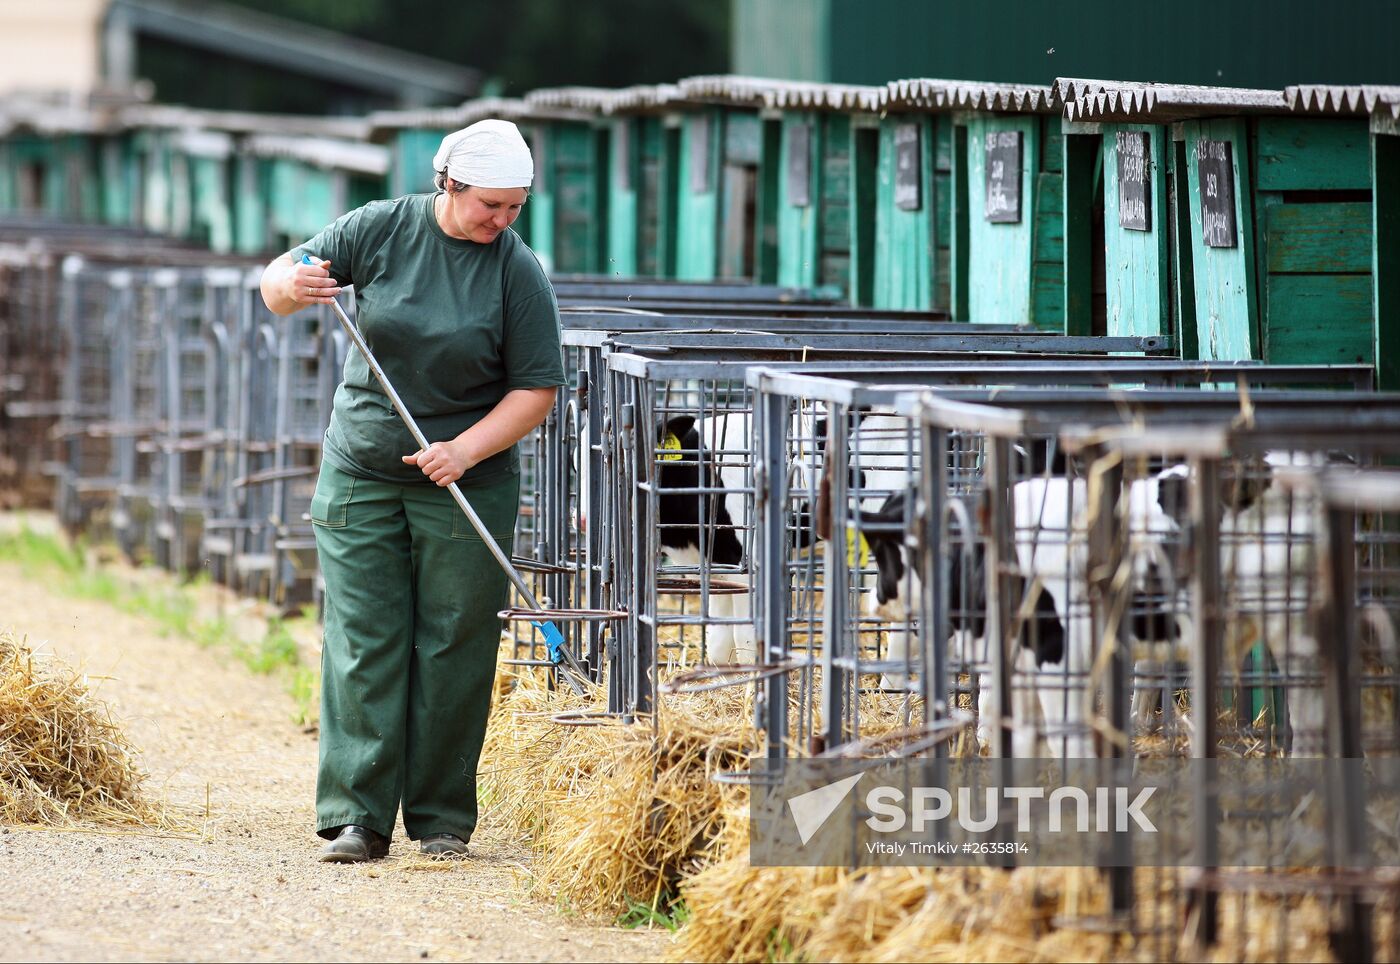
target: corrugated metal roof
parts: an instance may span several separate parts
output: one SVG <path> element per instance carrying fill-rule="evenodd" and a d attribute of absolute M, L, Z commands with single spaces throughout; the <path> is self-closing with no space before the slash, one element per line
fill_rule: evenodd
<path fill-rule="evenodd" d="M 1293 112 L 1303 114 L 1340 115 L 1370 114 L 1379 111 L 1388 111 L 1400 102 L 1400 86 L 1346 85 L 1294 85 L 1284 89 L 1284 98 Z"/>
<path fill-rule="evenodd" d="M 456 130 L 486 118 L 497 118 L 514 121 L 537 120 L 589 120 L 593 113 L 531 103 L 525 99 L 492 97 L 467 101 L 454 107 L 374 112 L 368 118 L 369 138 L 380 141 L 385 133 L 397 130 L 421 128 L 447 130 Z"/>
<path fill-rule="evenodd" d="M 578 86 L 539 89 L 526 94 L 524 100 L 533 107 L 574 110 L 595 113 L 602 113 L 618 91 L 608 88 Z"/>
<path fill-rule="evenodd" d="M 320 167 L 380 176 L 386 175 L 389 169 L 391 152 L 388 148 L 373 144 L 322 138 L 292 137 L 264 134 L 251 136 L 244 142 L 245 149 L 257 156 L 290 158 Z"/>
<path fill-rule="evenodd" d="M 1110 121 L 1164 123 L 1211 116 L 1286 112 L 1289 108 L 1282 91 L 1238 88 L 1122 82 L 1059 78 L 1055 83 L 1056 96 L 1062 102 L 1065 119 L 1073 121 Z"/>
<path fill-rule="evenodd" d="M 361 139 L 367 135 L 370 126 L 365 118 L 267 114 L 248 112 L 214 111 L 167 105 L 139 105 L 123 108 L 120 112 L 121 123 L 128 128 L 202 129 L 239 134 L 259 134 Z"/>
<path fill-rule="evenodd" d="M 219 159 L 227 157 L 233 152 L 234 138 L 227 133 L 200 129 L 186 129 L 174 133 L 171 143 L 175 149 L 186 155 Z"/>
<path fill-rule="evenodd" d="M 942 110 L 971 110 L 993 112 L 1028 112 L 1045 113 L 1059 111 L 1060 104 L 1053 88 L 1035 85 L 985 83 L 923 78 L 913 78 L 890 82 L 884 87 L 880 108 L 912 108 Z"/>
<path fill-rule="evenodd" d="M 821 110 L 878 110 L 883 87 L 833 84 L 731 75 L 703 75 L 680 80 L 679 86 L 683 94 L 692 99 L 766 108 Z"/>
<path fill-rule="evenodd" d="M 0 99 L 0 136 L 19 130 L 28 130 L 44 135 L 99 132 L 115 126 L 111 111 L 96 110 L 71 98 L 34 95 L 13 95 Z"/>
<path fill-rule="evenodd" d="M 660 85 L 638 85 L 616 90 L 604 109 L 604 113 L 640 112 L 666 109 L 671 106 L 689 102 L 676 84 L 662 84 Z"/>

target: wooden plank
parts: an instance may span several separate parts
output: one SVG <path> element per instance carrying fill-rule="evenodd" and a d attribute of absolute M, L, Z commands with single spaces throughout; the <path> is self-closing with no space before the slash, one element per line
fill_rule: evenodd
<path fill-rule="evenodd" d="M 952 225 L 952 186 L 950 174 L 941 172 L 934 175 L 934 204 L 935 246 L 938 251 L 947 250 L 951 247 Z"/>
<path fill-rule="evenodd" d="M 1369 190 L 1371 186 L 1368 124 L 1366 120 L 1280 117 L 1256 120 L 1257 189 L 1261 191 L 1320 190 Z"/>
<path fill-rule="evenodd" d="M 1266 217 L 1267 270 L 1272 273 L 1367 273 L 1371 270 L 1372 204 L 1364 202 L 1346 202 L 1329 204 L 1280 204 L 1269 208 Z"/>
<path fill-rule="evenodd" d="M 1063 139 L 1062 126 L 1058 116 L 1043 118 L 1042 123 L 1041 169 L 1045 171 L 1055 173 L 1063 173 Z"/>
<path fill-rule="evenodd" d="M 1168 223 L 1166 193 L 1166 128 L 1153 126 L 1105 124 L 1103 129 L 1104 215 L 1104 288 L 1105 334 L 1119 336 L 1164 334 L 1168 329 L 1169 308 L 1167 282 L 1169 255 L 1167 245 Z M 1147 138 L 1143 169 L 1144 210 L 1152 212 L 1145 231 L 1123 228 L 1120 204 L 1124 193 L 1118 180 L 1122 168 L 1118 155 L 1121 134 Z"/>
<path fill-rule="evenodd" d="M 932 170 L 932 122 L 928 115 L 892 115 L 883 119 L 880 126 L 879 193 L 876 208 L 874 302 L 878 308 L 922 310 L 932 307 L 934 234 L 930 198 Z M 913 173 L 897 179 L 899 132 L 912 126 L 915 132 L 918 164 Z M 901 207 L 899 198 L 908 199 L 908 193 L 900 195 L 899 182 L 908 185 L 910 176 L 916 181 L 920 203 L 916 209 Z M 903 156 L 908 161 L 911 155 L 907 140 Z"/>
<path fill-rule="evenodd" d="M 1034 254 L 1036 262 L 1063 264 L 1064 257 L 1063 179 L 1061 175 L 1044 172 L 1037 179 Z"/>
<path fill-rule="evenodd" d="M 701 114 L 688 115 L 681 130 L 676 227 L 674 233 L 676 256 L 676 277 L 685 280 L 712 280 L 717 276 L 718 266 L 720 193 L 718 187 L 723 125 L 719 111 L 711 110 Z M 707 186 L 702 192 L 692 189 L 701 179 Z"/>
<path fill-rule="evenodd" d="M 1012 115 L 988 115 L 969 118 L 968 125 L 969 282 L 969 319 L 975 323 L 1024 324 L 1031 320 L 1031 273 L 1033 233 L 1032 217 L 1024 216 L 1018 224 L 990 223 L 984 218 L 986 185 L 985 154 L 986 134 L 990 131 L 1021 131 L 1023 136 L 1022 196 L 1026 203 L 1025 212 L 1034 211 L 1035 177 L 1039 167 L 1041 126 L 1038 118 Z"/>
<path fill-rule="evenodd" d="M 1400 390 L 1400 136 L 1379 133 L 1372 136 L 1373 163 L 1375 174 L 1373 205 L 1375 236 L 1372 276 L 1375 313 L 1373 325 L 1378 387 L 1384 390 Z"/>
<path fill-rule="evenodd" d="M 934 171 L 943 173 L 950 172 L 952 167 L 952 125 L 946 115 L 942 115 L 934 125 Z"/>
<path fill-rule="evenodd" d="M 1268 312 L 1266 328 L 1266 361 L 1278 364 L 1313 364 L 1372 363 L 1375 356 L 1372 332 L 1373 292 L 1369 275 L 1269 275 Z"/>
<path fill-rule="evenodd" d="M 1031 298 L 1031 321 L 1041 330 L 1057 333 L 1064 331 L 1064 302 L 1065 292 L 1063 276 L 1064 266 L 1058 263 L 1037 262 L 1033 267 L 1033 274 Z"/>
<path fill-rule="evenodd" d="M 815 204 L 797 205 L 792 193 L 793 184 L 787 176 L 778 179 L 777 236 L 777 282 L 786 286 L 805 287 L 815 284 L 818 267 L 819 243 L 818 233 L 819 225 L 824 219 L 824 211 Z M 787 173 L 793 166 L 791 152 L 798 140 L 791 135 L 793 130 L 804 127 L 808 130 L 806 142 L 808 172 L 816 172 L 819 181 L 825 180 L 825 170 L 815 159 L 820 157 L 826 139 L 816 116 L 805 112 L 786 112 L 782 120 L 782 131 L 778 145 L 780 170 Z M 819 184 L 814 188 L 809 184 L 809 193 L 822 198 L 826 188 Z"/>
<path fill-rule="evenodd" d="M 645 187 L 641 173 L 640 155 L 642 150 L 640 119 L 624 117 L 616 120 L 610 148 L 612 155 L 609 165 L 612 177 L 608 202 L 604 214 L 607 220 L 607 263 L 605 273 L 614 276 L 632 277 L 639 273 L 638 248 L 641 235 L 639 221 L 639 194 Z"/>
<path fill-rule="evenodd" d="M 1256 266 L 1254 262 L 1253 195 L 1250 178 L 1247 128 L 1243 119 L 1184 122 L 1183 130 L 1186 141 L 1192 255 L 1198 351 L 1204 360 L 1240 360 L 1260 357 L 1261 349 L 1258 335 Z M 1233 248 L 1211 247 L 1204 243 L 1201 218 L 1201 187 L 1196 153 L 1199 140 L 1227 141 L 1231 146 L 1237 243 Z"/>
<path fill-rule="evenodd" d="M 741 110 L 726 111 L 723 124 L 724 136 L 724 161 L 728 163 L 759 165 L 762 153 L 762 122 L 755 112 Z"/>

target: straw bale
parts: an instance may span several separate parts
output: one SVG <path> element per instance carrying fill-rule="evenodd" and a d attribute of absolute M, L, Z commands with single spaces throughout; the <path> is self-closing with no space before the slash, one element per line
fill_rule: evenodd
<path fill-rule="evenodd" d="M 156 801 L 150 800 L 141 788 L 146 775 L 135 762 L 135 751 L 105 704 L 94 697 L 83 678 L 57 657 L 33 653 L 26 641 L 8 632 L 0 632 L 0 822 L 15 824 L 69 825 L 80 822 L 178 829 L 180 821 Z"/>

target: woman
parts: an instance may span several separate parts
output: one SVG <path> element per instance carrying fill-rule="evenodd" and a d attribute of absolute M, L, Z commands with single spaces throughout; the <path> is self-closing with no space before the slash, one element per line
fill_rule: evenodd
<path fill-rule="evenodd" d="M 519 467 L 514 444 L 545 419 L 563 379 L 555 292 L 532 252 L 509 227 L 518 217 L 534 175 L 530 151 L 513 123 L 488 119 L 445 137 L 434 159 L 437 192 L 371 203 L 340 218 L 309 241 L 268 265 L 261 280 L 263 299 L 279 315 L 332 301 L 345 285 L 355 286 L 358 324 L 386 373 L 432 445 L 420 452 L 356 350 L 351 351 L 336 395 L 311 512 L 326 590 L 316 830 L 327 840 L 322 861 L 356 862 L 385 856 L 401 800 L 405 829 L 427 855 L 463 857 L 477 820 L 475 773 L 486 725 L 501 627 L 495 615 L 507 601 L 507 580 L 444 486 L 455 481 L 508 554 L 518 505 Z"/>

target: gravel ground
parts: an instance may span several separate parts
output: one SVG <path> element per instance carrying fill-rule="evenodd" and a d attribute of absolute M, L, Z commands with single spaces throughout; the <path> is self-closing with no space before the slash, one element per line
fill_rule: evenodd
<path fill-rule="evenodd" d="M 204 832 L 188 838 L 103 831 L 9 828 L 0 830 L 0 960 L 471 960 L 572 961 L 655 960 L 665 951 L 665 934 L 605 927 L 571 918 L 525 894 L 529 853 L 484 823 L 472 843 L 473 858 L 451 865 L 421 860 L 399 828 L 389 858 L 366 865 L 328 865 L 315 862 L 320 842 L 312 832 L 317 737 L 291 723 L 293 704 L 278 680 L 253 675 L 235 661 L 182 640 L 163 638 L 151 622 L 103 604 L 62 596 L 9 564 L 0 564 L 0 628 L 26 635 L 34 648 L 57 653 L 89 673 L 95 686 L 142 753 L 151 791 L 194 813 Z"/>

